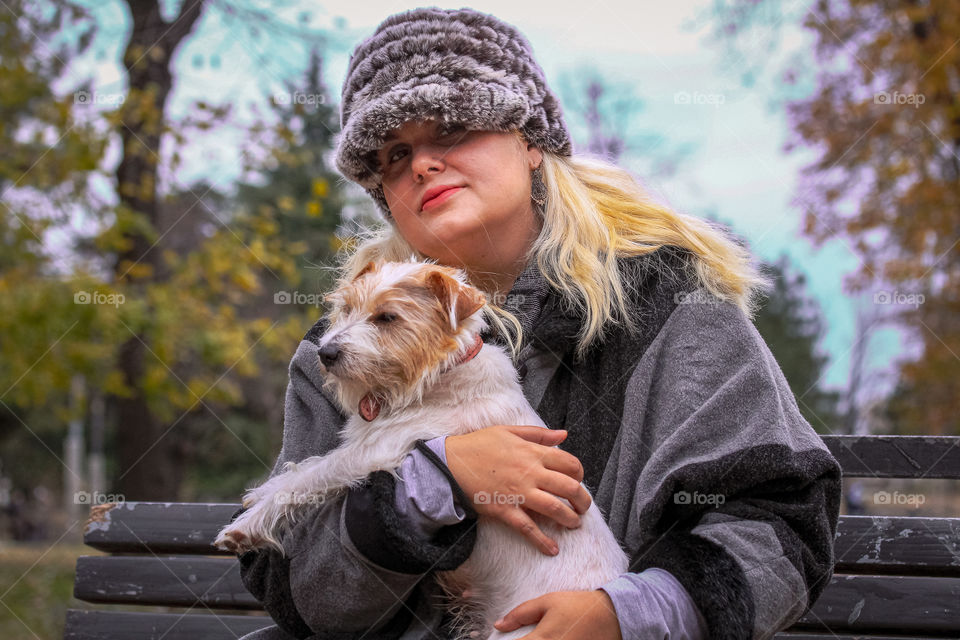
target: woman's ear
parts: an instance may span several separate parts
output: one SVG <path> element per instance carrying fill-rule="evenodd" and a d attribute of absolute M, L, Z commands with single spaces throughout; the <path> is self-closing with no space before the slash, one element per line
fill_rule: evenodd
<path fill-rule="evenodd" d="M 538 168 L 542 165 L 543 157 L 543 152 L 532 143 L 527 146 L 527 156 L 530 170 L 532 171 Z"/>

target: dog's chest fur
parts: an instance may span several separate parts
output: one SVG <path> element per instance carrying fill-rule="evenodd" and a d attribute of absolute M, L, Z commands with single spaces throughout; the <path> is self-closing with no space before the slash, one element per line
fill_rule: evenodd
<path fill-rule="evenodd" d="M 557 541 L 563 552 L 555 557 L 544 555 L 519 533 L 496 520 L 480 518 L 477 540 L 470 558 L 456 570 L 438 574 L 438 581 L 448 596 L 447 606 L 455 615 L 454 627 L 463 637 L 506 638 L 519 637 L 531 631 L 529 626 L 504 635 L 494 630 L 493 622 L 512 608 L 525 601 L 553 591 L 595 589 L 627 570 L 627 560 L 596 506 L 592 504 L 578 529 L 566 529 L 534 512 L 533 518 L 545 533 Z M 476 358 L 445 373 L 438 384 L 424 395 L 423 402 L 395 413 L 388 413 L 369 423 L 354 415 L 344 429 L 345 447 L 361 447 L 368 459 L 382 459 L 382 469 L 395 469 L 418 439 L 467 433 L 495 424 L 545 426 L 524 395 L 511 361 L 500 347 L 486 344 Z"/>

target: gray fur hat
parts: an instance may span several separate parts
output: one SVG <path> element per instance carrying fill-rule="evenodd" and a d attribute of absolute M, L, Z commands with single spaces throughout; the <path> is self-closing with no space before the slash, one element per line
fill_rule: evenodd
<path fill-rule="evenodd" d="M 488 14 L 469 9 L 449 10 L 432 7 L 412 10 L 390 16 L 379 25 L 372 36 L 357 46 L 351 56 L 341 95 L 341 132 L 337 141 L 336 164 L 342 175 L 364 187 L 387 218 L 390 214 L 381 186 L 381 175 L 376 155 L 388 132 L 411 120 L 433 119 L 461 124 L 468 130 L 521 131 L 527 141 L 541 149 L 561 155 L 571 155 L 572 145 L 559 102 L 547 85 L 543 71 L 535 61 L 530 43 L 516 28 Z"/>

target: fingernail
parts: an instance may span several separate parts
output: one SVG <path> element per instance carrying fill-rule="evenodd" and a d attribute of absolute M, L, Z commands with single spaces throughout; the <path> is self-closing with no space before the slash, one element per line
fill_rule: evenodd
<path fill-rule="evenodd" d="M 558 546 L 555 545 L 551 547 L 551 551 L 552 555 L 556 555 L 559 553 L 559 549 Z"/>
<path fill-rule="evenodd" d="M 500 625 L 504 624 L 504 620 L 505 619 L 501 618 L 496 621 L 495 621 L 494 625 Z"/>

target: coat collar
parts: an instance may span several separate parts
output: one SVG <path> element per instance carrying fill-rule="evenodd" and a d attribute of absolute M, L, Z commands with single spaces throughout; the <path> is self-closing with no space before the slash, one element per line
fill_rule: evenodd
<path fill-rule="evenodd" d="M 521 351 L 532 343 L 535 347 L 548 349 L 560 357 L 575 351 L 583 319 L 582 312 L 568 304 L 549 283 L 538 267 L 536 258 L 532 256 L 515 282 L 502 306 L 517 318 L 523 330 Z M 651 305 L 664 303 L 648 296 L 661 278 L 683 278 L 688 287 L 692 287 L 690 264 L 691 255 L 689 251 L 676 246 L 666 245 L 647 255 L 618 258 L 617 264 L 628 298 L 628 303 L 637 320 L 642 323 Z M 485 339 L 502 344 L 506 344 L 493 328 L 484 333 Z"/>
<path fill-rule="evenodd" d="M 527 263 L 507 295 L 502 307 L 514 315 L 520 323 L 523 333 L 520 351 L 532 344 L 540 348 L 547 348 L 560 356 L 575 348 L 577 334 L 583 318 L 572 309 L 565 309 L 559 292 L 552 288 L 538 267 L 536 259 L 532 257 Z M 484 338 L 502 345 L 506 342 L 492 327 Z"/>

